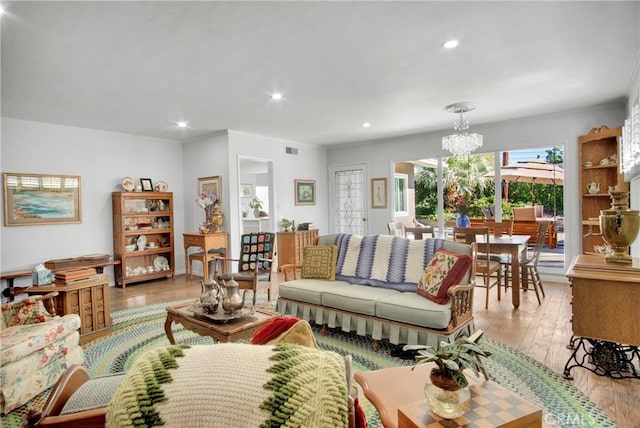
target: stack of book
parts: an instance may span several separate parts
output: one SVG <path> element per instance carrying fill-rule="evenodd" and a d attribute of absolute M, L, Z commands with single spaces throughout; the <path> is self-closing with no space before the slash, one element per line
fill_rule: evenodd
<path fill-rule="evenodd" d="M 79 268 L 75 269 L 60 270 L 55 272 L 55 283 L 70 284 L 82 281 L 95 279 L 97 276 L 95 268 Z"/>

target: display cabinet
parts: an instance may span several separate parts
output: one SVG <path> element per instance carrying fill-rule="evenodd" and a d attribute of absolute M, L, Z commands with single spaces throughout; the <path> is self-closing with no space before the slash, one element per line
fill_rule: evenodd
<path fill-rule="evenodd" d="M 160 278 L 174 275 L 175 264 L 174 243 L 173 194 L 169 192 L 113 192 L 112 196 L 113 216 L 113 235 L 114 257 L 121 260 L 121 264 L 115 267 L 115 281 L 117 286 L 125 287 L 129 283 Z"/>
<path fill-rule="evenodd" d="M 628 191 L 628 183 L 624 182 L 624 178 L 621 172 L 619 164 L 620 155 L 619 151 L 621 134 L 621 127 L 611 128 L 602 126 L 598 128 L 592 128 L 588 134 L 578 137 L 579 144 L 580 186 L 582 246 L 582 252 L 586 254 L 594 254 L 598 248 L 603 248 L 606 244 L 600 235 L 599 222 L 600 211 L 611 207 L 611 201 L 609 193 L 609 187 L 616 186 L 618 191 Z"/>
<path fill-rule="evenodd" d="M 315 245 L 318 238 L 318 229 L 307 230 L 288 232 L 277 232 L 277 242 L 278 264 L 280 266 L 287 264 L 294 264 L 301 265 L 302 263 L 304 252 L 304 247 L 308 245 Z"/>

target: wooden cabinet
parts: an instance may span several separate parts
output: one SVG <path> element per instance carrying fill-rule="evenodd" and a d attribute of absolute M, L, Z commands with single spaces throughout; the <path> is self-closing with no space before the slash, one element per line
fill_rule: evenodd
<path fill-rule="evenodd" d="M 308 245 L 315 245 L 318 238 L 318 229 L 307 230 L 290 232 L 277 232 L 277 239 L 278 265 L 281 266 L 285 264 L 296 264 L 301 265 L 304 253 L 304 247 Z"/>
<path fill-rule="evenodd" d="M 56 284 L 45 286 L 35 286 L 25 290 L 29 294 L 45 294 L 55 291 L 59 293 L 55 298 L 55 310 L 58 315 L 78 314 L 81 320 L 80 335 L 80 344 L 85 343 L 107 334 L 111 333 L 112 321 L 110 308 L 109 277 L 105 275 L 98 275 L 97 279 L 82 281 L 72 284 Z"/>
<path fill-rule="evenodd" d="M 594 245 L 605 245 L 599 231 L 599 219 L 600 211 L 610 208 L 611 200 L 608 191 L 610 186 L 617 186 L 618 191 L 628 191 L 628 183 L 625 183 L 618 162 L 620 158 L 619 149 L 619 142 L 621 135 L 621 127 L 609 129 L 606 125 L 598 128 L 592 128 L 587 135 L 580 136 L 578 140 L 579 144 L 580 186 L 579 190 L 581 205 L 582 252 L 586 254 L 594 254 Z"/>
<path fill-rule="evenodd" d="M 116 285 L 124 287 L 128 283 L 160 278 L 174 275 L 175 264 L 174 249 L 173 193 L 169 192 L 112 192 L 113 220 L 113 235 L 114 257 L 121 260 L 121 264 L 115 267 Z"/>

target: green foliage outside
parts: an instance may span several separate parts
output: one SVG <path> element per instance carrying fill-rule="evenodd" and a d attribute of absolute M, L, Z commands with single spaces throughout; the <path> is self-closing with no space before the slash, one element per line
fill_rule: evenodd
<path fill-rule="evenodd" d="M 445 209 L 444 214 L 445 219 L 455 218 L 456 212 L 453 201 L 456 196 L 465 198 L 470 218 L 484 218 L 482 208 L 490 207 L 494 205 L 495 184 L 493 179 L 483 176 L 493 169 L 494 159 L 493 153 L 485 153 L 462 158 L 452 157 L 444 158 L 444 171 L 443 176 Z M 437 216 L 437 175 L 436 168 L 416 167 L 415 186 L 416 214 L 417 219 L 424 219 L 435 220 Z M 546 215 L 563 216 L 563 186 L 533 184 L 536 204 L 543 204 Z M 532 201 L 532 184 L 521 182 L 508 182 L 508 201 L 502 200 L 503 218 L 511 219 L 512 214 L 512 207 L 530 206 Z M 553 147 L 546 150 L 547 154 L 545 160 L 550 163 L 559 164 L 563 162 L 563 151 L 561 147 Z"/>

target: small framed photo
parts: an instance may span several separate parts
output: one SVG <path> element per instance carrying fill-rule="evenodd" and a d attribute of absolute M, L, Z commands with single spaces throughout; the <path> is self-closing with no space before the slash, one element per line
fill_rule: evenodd
<path fill-rule="evenodd" d="M 298 180 L 294 180 L 295 196 L 295 205 L 316 205 L 316 180 Z"/>
<path fill-rule="evenodd" d="M 150 192 L 153 191 L 153 187 L 152 180 L 149 178 L 140 178 L 141 188 L 142 186 L 142 191 L 146 191 Z"/>
<path fill-rule="evenodd" d="M 249 183 L 243 183 L 245 184 L 240 184 L 240 196 L 243 197 L 252 197 L 253 195 L 253 185 Z"/>
<path fill-rule="evenodd" d="M 198 178 L 198 195 L 207 194 L 212 194 L 216 195 L 216 200 L 221 202 L 222 189 L 221 176 L 211 176 L 209 177 L 204 177 Z"/>
<path fill-rule="evenodd" d="M 372 178 L 371 181 L 371 208 L 387 208 L 387 178 Z"/>

